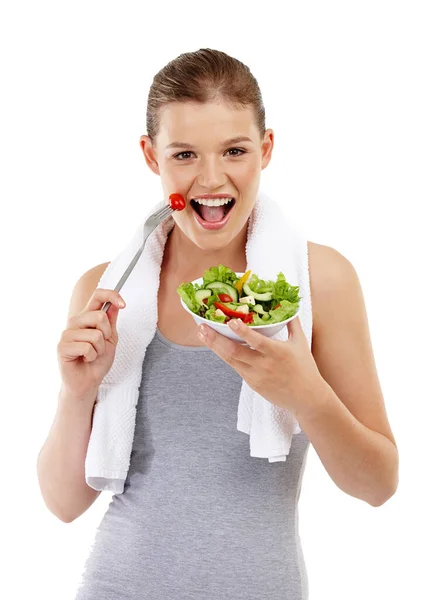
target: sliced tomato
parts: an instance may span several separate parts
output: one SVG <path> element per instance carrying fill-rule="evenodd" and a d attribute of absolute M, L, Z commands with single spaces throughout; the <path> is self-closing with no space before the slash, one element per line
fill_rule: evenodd
<path fill-rule="evenodd" d="M 239 318 L 243 320 L 243 321 L 247 323 L 252 321 L 253 317 L 252 313 L 247 313 L 249 314 L 238 312 L 236 311 L 219 302 L 215 302 L 214 304 L 216 308 L 218 308 L 228 316 L 234 318 Z"/>
<path fill-rule="evenodd" d="M 222 293 L 218 295 L 221 302 L 233 302 L 233 299 L 227 294 Z"/>
<path fill-rule="evenodd" d="M 215 307 L 218 308 L 228 316 L 242 318 L 242 313 L 238 313 L 232 309 L 226 306 L 226 305 L 219 302 L 214 302 Z"/>
<path fill-rule="evenodd" d="M 246 314 L 244 319 L 244 323 L 248 324 L 253 322 L 253 313 L 251 312 L 247 314 Z"/>

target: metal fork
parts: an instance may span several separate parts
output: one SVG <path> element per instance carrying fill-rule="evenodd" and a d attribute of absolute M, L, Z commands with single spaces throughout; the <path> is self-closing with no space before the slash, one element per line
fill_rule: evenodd
<path fill-rule="evenodd" d="M 158 209 L 146 219 L 143 228 L 143 241 L 142 245 L 134 257 L 124 273 L 113 290 L 119 292 L 129 276 L 143 251 L 148 237 L 164 219 L 171 215 L 176 209 L 172 209 L 169 205 L 164 205 L 162 208 Z M 101 311 L 107 312 L 112 303 L 107 300 L 102 307 Z"/>

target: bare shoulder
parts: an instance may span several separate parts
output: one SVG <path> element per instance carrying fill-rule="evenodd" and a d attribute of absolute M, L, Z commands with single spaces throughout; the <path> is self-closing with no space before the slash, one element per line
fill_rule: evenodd
<path fill-rule="evenodd" d="M 333 286 L 342 277 L 354 274 L 355 270 L 351 262 L 341 253 L 332 247 L 308 241 L 309 266 L 311 278 L 315 284 Z M 317 291 L 321 291 L 321 286 Z"/>
<path fill-rule="evenodd" d="M 349 304 L 359 310 L 364 309 L 362 293 L 360 283 L 355 269 L 351 262 L 341 253 L 332 247 L 308 241 L 309 268 L 312 310 L 313 316 L 313 336 L 318 343 L 318 337 L 325 329 L 329 322 L 329 318 L 335 311 L 347 308 Z"/>
<path fill-rule="evenodd" d="M 111 263 L 107 262 L 95 266 L 84 273 L 75 284 L 70 301 L 68 313 L 68 318 L 77 314 L 85 307 L 92 294 L 98 286 L 100 280 L 107 267 Z"/>
<path fill-rule="evenodd" d="M 319 323 L 326 314 L 330 306 L 330 298 L 339 298 L 343 292 L 347 292 L 349 289 L 353 293 L 360 291 L 360 283 L 355 269 L 352 263 L 341 253 L 332 247 L 315 243 L 308 241 L 309 269 L 310 277 L 311 299 L 313 314 L 314 325 L 318 328 Z"/>
<path fill-rule="evenodd" d="M 110 261 L 107 261 L 109 262 L 102 263 L 93 267 L 86 272 L 82 277 L 86 278 L 90 281 L 94 281 L 97 279 L 96 287 L 101 277 L 110 263 Z"/>

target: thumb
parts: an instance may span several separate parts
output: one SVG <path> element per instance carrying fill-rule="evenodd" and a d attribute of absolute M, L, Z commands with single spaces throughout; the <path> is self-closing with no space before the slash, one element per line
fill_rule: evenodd
<path fill-rule="evenodd" d="M 289 339 L 293 338 L 294 339 L 298 337 L 299 333 L 302 328 L 298 314 L 296 317 L 287 322 L 287 324 Z"/>
<path fill-rule="evenodd" d="M 109 320 L 112 330 L 112 332 L 116 338 L 118 337 L 117 326 L 118 314 L 119 316 L 120 309 L 117 305 L 113 304 L 111 304 L 111 305 L 107 311 L 107 316 Z"/>

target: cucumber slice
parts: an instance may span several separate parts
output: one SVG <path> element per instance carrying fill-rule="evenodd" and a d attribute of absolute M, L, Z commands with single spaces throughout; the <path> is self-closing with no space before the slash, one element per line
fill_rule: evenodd
<path fill-rule="evenodd" d="M 268 292 L 260 294 L 252 291 L 248 284 L 246 283 L 244 284 L 243 285 L 243 290 L 245 294 L 245 295 L 254 297 L 257 300 L 264 301 L 268 301 L 272 299 L 272 293 Z"/>
<path fill-rule="evenodd" d="M 214 289 L 225 290 L 225 293 L 229 295 L 232 299 L 234 302 L 238 302 L 238 293 L 236 289 L 228 283 L 224 283 L 219 281 L 215 281 L 210 283 L 205 287 L 208 289 L 212 290 Z"/>
<path fill-rule="evenodd" d="M 252 306 L 252 310 L 262 315 L 266 314 L 268 313 L 264 310 L 262 305 L 261 304 L 257 304 Z"/>
<path fill-rule="evenodd" d="M 195 297 L 200 306 L 208 306 L 203 302 L 204 298 L 209 298 L 212 294 L 212 291 L 207 289 L 200 289 L 202 290 L 197 290 L 195 293 Z"/>

